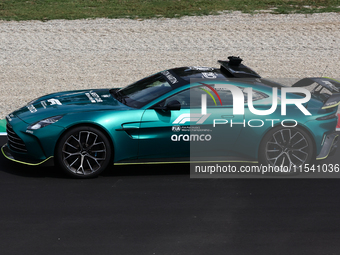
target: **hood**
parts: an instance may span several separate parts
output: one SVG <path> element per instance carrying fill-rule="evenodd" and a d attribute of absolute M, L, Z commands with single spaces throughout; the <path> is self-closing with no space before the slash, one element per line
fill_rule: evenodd
<path fill-rule="evenodd" d="M 17 110 L 12 113 L 25 122 L 30 123 L 54 116 L 70 113 L 104 110 L 120 110 L 129 108 L 112 97 L 108 89 L 98 89 L 94 90 L 82 90 L 61 92 L 47 95 L 34 100 L 30 102 L 25 106 Z"/>

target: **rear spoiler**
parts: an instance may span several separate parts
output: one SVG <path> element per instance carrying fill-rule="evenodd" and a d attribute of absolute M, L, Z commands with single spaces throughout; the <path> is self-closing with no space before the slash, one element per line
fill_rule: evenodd
<path fill-rule="evenodd" d="M 340 103 L 340 81 L 335 80 L 327 77 L 314 77 L 310 78 L 305 78 L 300 80 L 291 86 L 294 87 L 304 87 L 314 84 L 312 83 L 317 83 L 318 85 L 312 92 L 312 93 L 320 86 L 326 89 L 332 93 L 332 95 L 327 99 L 322 108 L 323 109 L 325 109 L 335 107 L 339 105 Z"/>

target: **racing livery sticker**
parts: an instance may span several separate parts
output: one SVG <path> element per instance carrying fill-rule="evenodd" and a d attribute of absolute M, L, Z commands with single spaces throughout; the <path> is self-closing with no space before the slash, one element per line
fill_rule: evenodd
<path fill-rule="evenodd" d="M 96 100 L 89 94 L 91 93 L 85 93 L 85 94 L 89 99 L 91 102 L 92 103 L 96 103 Z"/>
<path fill-rule="evenodd" d="M 90 92 L 92 96 L 96 101 L 96 102 L 101 103 L 99 102 L 103 102 L 103 101 L 98 94 L 94 92 Z"/>
<path fill-rule="evenodd" d="M 99 103 L 103 102 L 103 101 L 97 93 L 90 91 L 89 93 L 85 93 L 85 94 L 89 99 L 91 102 L 92 103 Z"/>
<path fill-rule="evenodd" d="M 212 71 L 215 69 L 211 67 L 207 67 L 193 66 L 189 66 L 190 71 L 191 70 L 200 71 Z"/>
<path fill-rule="evenodd" d="M 48 100 L 47 100 L 50 104 L 51 105 L 62 105 L 62 103 L 57 99 L 50 99 Z"/>
<path fill-rule="evenodd" d="M 32 113 L 38 112 L 37 111 L 37 109 L 31 104 L 29 105 L 27 105 L 28 110 Z"/>
<path fill-rule="evenodd" d="M 167 79 L 173 84 L 177 83 L 178 81 L 175 76 L 174 76 L 168 71 L 162 71 L 164 72 L 160 72 L 165 76 L 166 76 Z"/>
<path fill-rule="evenodd" d="M 45 110 L 47 108 L 47 104 L 46 101 L 41 101 L 41 104 Z"/>
<path fill-rule="evenodd" d="M 202 72 L 202 78 L 212 79 L 216 79 L 217 78 L 217 74 L 213 72 Z"/>

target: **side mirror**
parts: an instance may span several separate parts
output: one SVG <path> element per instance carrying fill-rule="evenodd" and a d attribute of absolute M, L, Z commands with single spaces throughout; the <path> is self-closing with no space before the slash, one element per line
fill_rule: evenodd
<path fill-rule="evenodd" d="M 173 100 L 169 102 L 168 101 L 167 105 L 163 106 L 154 106 L 153 109 L 158 110 L 168 111 L 169 110 L 179 110 L 181 109 L 181 105 L 179 101 L 175 100 Z"/>
<path fill-rule="evenodd" d="M 181 109 L 181 105 L 179 101 L 175 100 L 170 101 L 165 107 L 165 110 L 179 110 Z"/>

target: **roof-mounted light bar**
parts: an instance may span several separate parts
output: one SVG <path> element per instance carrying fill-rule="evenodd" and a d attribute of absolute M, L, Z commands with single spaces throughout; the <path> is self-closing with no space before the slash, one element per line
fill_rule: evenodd
<path fill-rule="evenodd" d="M 228 57 L 229 61 L 218 60 L 218 62 L 221 66 L 221 71 L 225 73 L 228 77 L 241 78 L 261 78 L 261 76 L 254 71 L 248 67 L 242 64 L 241 65 L 242 59 L 239 57 L 234 56 L 230 56 Z"/>

